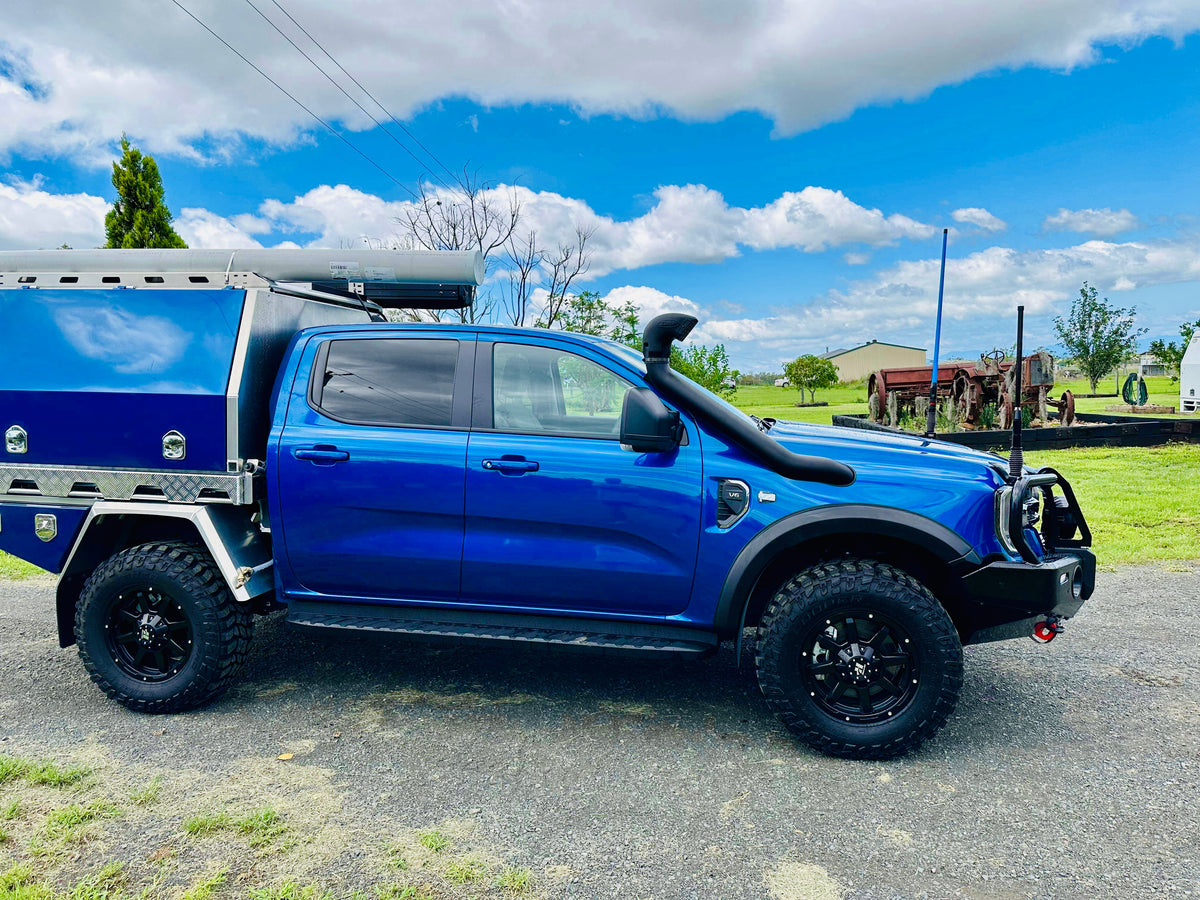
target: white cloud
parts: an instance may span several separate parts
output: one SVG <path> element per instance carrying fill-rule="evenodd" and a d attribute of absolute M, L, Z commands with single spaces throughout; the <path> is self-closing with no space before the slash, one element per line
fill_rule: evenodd
<path fill-rule="evenodd" d="M 598 214 L 586 202 L 552 192 L 502 185 L 488 191 L 492 199 L 504 205 L 510 196 L 521 205 L 522 229 L 534 229 L 543 247 L 573 240 L 577 225 L 592 229 L 590 277 L 664 263 L 715 263 L 740 255 L 742 249 L 767 250 L 788 247 L 816 253 L 843 244 L 892 245 L 903 239 L 927 239 L 936 229 L 905 216 L 862 207 L 838 191 L 810 186 L 798 192 L 787 192 L 763 207 L 730 207 L 720 193 L 701 185 L 663 186 L 654 191 L 655 204 L 642 215 L 625 221 Z M 207 219 L 208 230 L 200 229 L 201 210 L 185 210 L 184 218 L 202 247 L 214 233 L 224 238 L 228 228 L 261 235 L 266 230 L 312 235 L 310 246 L 336 246 L 368 240 L 399 241 L 400 221 L 415 207 L 410 201 L 388 201 L 345 185 L 319 186 L 289 201 L 265 200 L 256 214 L 217 222 Z M 446 191 L 437 195 L 446 203 L 455 203 L 455 194 Z"/>
<path fill-rule="evenodd" d="M 487 106 L 561 101 L 585 114 L 670 115 L 689 120 L 716 120 L 738 110 L 757 110 L 773 120 L 781 133 L 792 133 L 844 117 L 863 105 L 920 98 L 936 88 L 996 69 L 1035 66 L 1061 70 L 1094 63 L 1102 45 L 1133 45 L 1155 34 L 1178 38 L 1200 27 L 1200 8 L 1191 0 L 982 0 L 937 5 L 917 0 L 812 0 L 802 3 L 755 0 L 734 4 L 705 0 L 685 5 L 665 0 L 614 0 L 579 15 L 576 6 L 544 0 L 408 3 L 400 16 L 391 4 L 355 4 L 352 13 L 331 0 L 294 0 L 288 10 L 400 117 L 405 117 L 445 97 L 465 97 Z M 102 162 L 123 129 L 150 151 L 215 156 L 240 152 L 239 135 L 283 145 L 321 127 L 172 4 L 148 7 L 143 0 L 37 2 L 9 0 L 0 9 L 0 151 L 61 153 Z M 360 130 L 373 124 L 244 4 L 189 0 L 186 6 L 321 116 Z M 320 54 L 270 5 L 263 8 L 319 60 Z"/>
<path fill-rule="evenodd" d="M 953 211 L 952 218 L 959 223 L 973 225 L 987 232 L 998 232 L 1007 229 L 1007 223 L 985 209 L 976 207 L 962 208 Z"/>
<path fill-rule="evenodd" d="M 251 236 L 248 230 L 232 220 L 200 208 L 184 208 L 173 224 L 175 229 L 189 246 L 196 249 L 253 248 L 262 247 L 261 243 Z M 245 217 L 235 217 L 245 225 L 250 224 Z"/>
<path fill-rule="evenodd" d="M 632 302 L 638 310 L 640 322 L 644 325 L 656 316 L 666 312 L 690 314 L 699 317 L 702 312 L 699 306 L 689 299 L 676 295 L 671 295 L 650 286 L 625 285 L 611 290 L 603 297 L 610 306 L 621 306 L 628 302 Z"/>
<path fill-rule="evenodd" d="M 934 233 L 934 227 L 901 215 L 859 206 L 840 192 L 813 186 L 784 194 L 762 207 L 730 207 L 720 193 L 702 185 L 662 186 L 654 192 L 655 203 L 643 215 L 622 221 L 596 213 L 585 201 L 552 192 L 502 185 L 489 190 L 490 199 L 506 205 L 510 198 L 521 204 L 522 228 L 536 231 L 540 245 L 551 248 L 574 239 L 577 226 L 592 229 L 590 278 L 665 263 L 716 263 L 739 255 L 745 250 L 798 249 L 813 253 L 844 244 L 892 245 L 903 239 L 923 239 Z M 258 247 L 270 233 L 284 234 L 310 247 L 403 245 L 401 222 L 415 207 L 411 201 L 390 201 L 342 184 L 318 186 L 288 201 L 268 198 L 255 210 L 225 217 L 204 208 L 183 207 L 174 224 L 183 239 L 193 248 Z M 108 202 L 89 195 L 57 195 L 43 191 L 35 184 L 17 183 L 0 187 L 0 245 L 7 247 L 56 246 L 64 241 L 93 246 L 103 241 L 102 221 Z M 441 202 L 457 202 L 454 193 L 440 192 Z"/>
<path fill-rule="evenodd" d="M 1127 209 L 1115 210 L 1106 207 L 1102 209 L 1091 209 L 1071 210 L 1061 208 L 1054 214 L 1047 217 L 1043 223 L 1043 230 L 1049 232 L 1064 231 L 1094 234 L 1101 237 L 1111 237 L 1123 232 L 1140 228 L 1140 220 Z"/>
<path fill-rule="evenodd" d="M 1016 306 L 1023 303 L 1031 320 L 1030 340 L 1051 344 L 1056 341 L 1048 326 L 1050 316 L 1063 313 L 1085 279 L 1104 293 L 1118 293 L 1156 285 L 1200 281 L 1200 237 L 1181 240 L 1117 243 L 1094 240 L 1063 249 L 1021 251 L 997 246 L 947 262 L 942 344 L 962 347 L 1004 345 L 1011 341 Z M 847 346 L 875 338 L 922 346 L 932 343 L 940 259 L 906 260 L 849 285 L 845 290 L 833 291 L 762 318 L 703 318 L 696 340 L 725 342 L 738 363 L 768 368 L 824 345 Z"/>
<path fill-rule="evenodd" d="M 855 252 L 848 252 L 844 254 L 843 258 L 847 265 L 864 265 L 868 263 L 871 257 L 869 253 Z"/>
<path fill-rule="evenodd" d="M 83 193 L 73 194 L 54 194 L 41 189 L 41 178 L 30 182 L 14 181 L 8 184 L 0 184 L 0 249 L 10 250 L 55 248 L 66 242 L 76 248 L 94 247 L 104 243 L 104 217 L 109 205 L 103 198 Z"/>

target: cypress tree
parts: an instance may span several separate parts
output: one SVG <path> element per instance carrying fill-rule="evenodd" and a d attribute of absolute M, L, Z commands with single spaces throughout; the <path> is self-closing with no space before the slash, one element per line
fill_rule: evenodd
<path fill-rule="evenodd" d="M 171 226 L 172 215 L 163 201 L 164 191 L 157 165 L 153 157 L 143 154 L 131 145 L 125 134 L 121 138 L 122 160 L 113 163 L 112 183 L 117 193 L 112 209 L 105 215 L 106 248 L 187 248 L 186 244 Z"/>

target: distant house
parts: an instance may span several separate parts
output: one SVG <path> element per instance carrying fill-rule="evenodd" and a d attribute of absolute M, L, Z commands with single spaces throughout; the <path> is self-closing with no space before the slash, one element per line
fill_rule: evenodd
<path fill-rule="evenodd" d="M 1139 356 L 1139 373 L 1142 377 L 1157 376 L 1164 376 L 1170 374 L 1165 365 L 1160 362 L 1157 357 L 1150 353 L 1144 353 Z"/>
<path fill-rule="evenodd" d="M 847 382 L 864 379 L 872 373 L 885 368 L 927 366 L 926 349 L 911 347 L 873 340 L 868 343 L 848 349 L 838 349 L 823 354 L 823 358 L 831 360 L 837 366 L 840 381 Z"/>

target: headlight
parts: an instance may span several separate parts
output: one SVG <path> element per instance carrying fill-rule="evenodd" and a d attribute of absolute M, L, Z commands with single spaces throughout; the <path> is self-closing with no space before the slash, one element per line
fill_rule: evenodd
<path fill-rule="evenodd" d="M 1006 550 L 1015 555 L 1020 553 L 1012 540 L 1010 532 L 1013 488 L 1010 484 L 997 489 L 995 496 L 995 511 L 994 518 L 996 535 Z"/>
<path fill-rule="evenodd" d="M 1040 517 L 1041 507 L 1041 490 L 1034 489 L 1025 501 L 1022 510 L 1023 518 L 1022 522 L 1024 527 L 1029 527 L 1036 528 Z"/>
<path fill-rule="evenodd" d="M 1041 511 L 1040 490 L 1057 482 L 1057 474 L 1052 472 L 1039 472 L 1019 478 L 1016 483 L 999 488 L 996 493 L 995 525 L 998 539 L 1006 549 L 1021 556 L 1023 560 L 1031 564 L 1039 562 L 1044 553 L 1044 546 L 1039 535 L 1034 539 L 1038 546 L 1036 550 L 1030 546 L 1025 530 L 1037 524 Z M 1013 516 L 1019 516 L 1019 521 L 1013 521 Z"/>

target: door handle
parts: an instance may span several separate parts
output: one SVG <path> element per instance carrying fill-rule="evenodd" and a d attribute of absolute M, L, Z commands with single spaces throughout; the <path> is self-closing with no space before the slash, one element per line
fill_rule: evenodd
<path fill-rule="evenodd" d="M 522 474 L 528 472 L 535 472 L 539 470 L 539 462 L 520 459 L 508 459 L 502 458 L 497 460 L 489 459 L 482 460 L 482 468 L 491 471 L 498 471 L 504 474 Z"/>
<path fill-rule="evenodd" d="M 310 448 L 297 448 L 292 451 L 295 458 L 317 462 L 330 462 L 345 461 L 350 458 L 347 451 L 340 450 L 330 445 L 318 445 Z"/>

